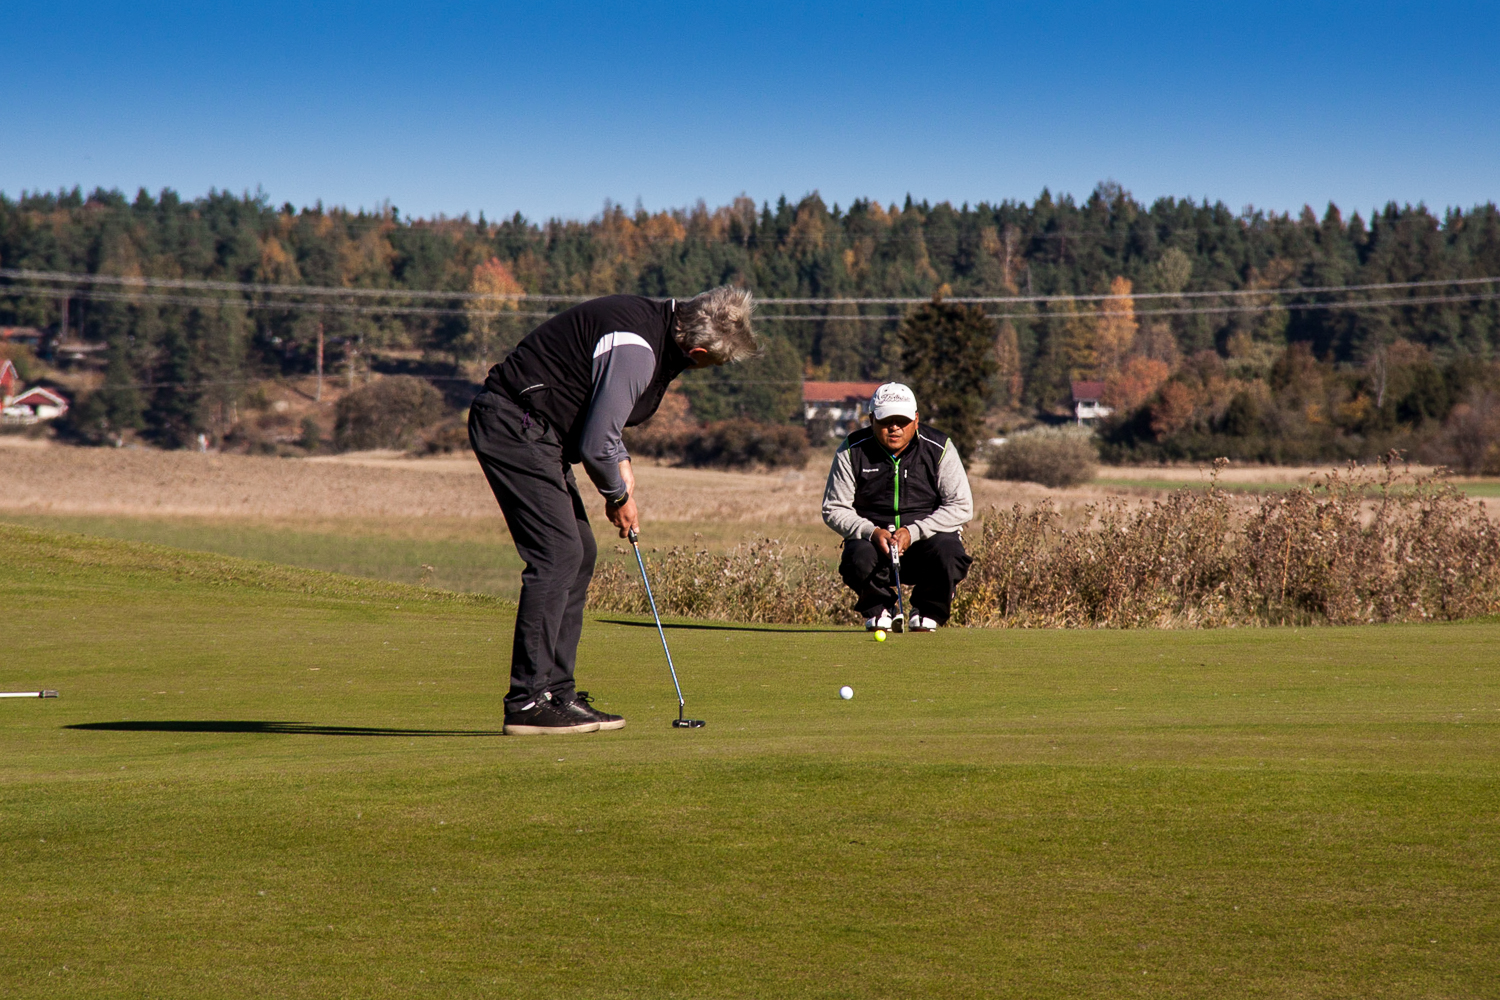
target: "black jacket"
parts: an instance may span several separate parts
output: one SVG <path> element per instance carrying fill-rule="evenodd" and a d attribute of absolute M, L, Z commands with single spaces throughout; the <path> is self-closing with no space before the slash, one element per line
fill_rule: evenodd
<path fill-rule="evenodd" d="M 691 364 L 677 343 L 674 333 L 675 300 L 659 301 L 639 296 L 615 295 L 587 301 L 547 320 L 528 334 L 503 361 L 491 369 L 484 386 L 488 390 L 508 396 L 524 410 L 542 417 L 561 432 L 567 461 L 580 461 L 579 446 L 594 390 L 594 356 L 599 340 L 610 333 L 627 332 L 641 337 L 654 352 L 656 369 L 650 383 L 638 398 L 624 425 L 637 426 L 654 414 L 672 380 Z"/>

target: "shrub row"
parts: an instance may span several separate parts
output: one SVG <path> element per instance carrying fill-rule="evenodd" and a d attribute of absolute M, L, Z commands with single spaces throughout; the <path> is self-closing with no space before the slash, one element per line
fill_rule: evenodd
<path fill-rule="evenodd" d="M 681 548 L 645 554 L 659 612 L 667 615 L 763 623 L 819 623 L 856 624 L 860 618 L 847 607 L 846 590 L 836 574 L 830 572 L 826 554 L 816 548 L 791 547 L 773 538 L 740 546 L 723 555 Z M 600 611 L 650 614 L 650 606 L 633 562 L 620 561 L 600 561 L 589 590 L 589 608 Z"/>
<path fill-rule="evenodd" d="M 1084 522 L 1068 527 L 1052 503 L 989 512 L 966 534 L 974 565 L 955 597 L 953 624 L 1000 627 L 1199 627 L 1451 620 L 1500 612 L 1500 532 L 1481 505 L 1447 483 L 1399 475 L 1388 458 L 1378 479 L 1364 473 L 1332 474 L 1320 485 L 1263 497 L 1249 513 L 1236 509 L 1223 489 L 1179 489 L 1163 500 L 1133 507 L 1118 498 L 1087 507 Z M 841 585 L 831 561 L 807 549 L 790 556 L 775 542 L 716 555 L 678 550 L 652 556 L 659 608 L 666 614 L 765 622 L 853 622 L 852 595 Z M 589 599 L 600 610 L 646 612 L 639 581 L 622 565 L 602 565 Z"/>

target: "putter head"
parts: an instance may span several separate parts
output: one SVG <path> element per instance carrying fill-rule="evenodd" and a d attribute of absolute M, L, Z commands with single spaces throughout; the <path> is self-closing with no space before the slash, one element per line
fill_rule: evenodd
<path fill-rule="evenodd" d="M 48 690 L 44 690 L 40 692 L 39 697 L 44 698 L 58 698 L 58 692 L 54 690 Z"/>
<path fill-rule="evenodd" d="M 679 718 L 671 721 L 672 728 L 701 728 L 705 726 L 705 720 Z"/>

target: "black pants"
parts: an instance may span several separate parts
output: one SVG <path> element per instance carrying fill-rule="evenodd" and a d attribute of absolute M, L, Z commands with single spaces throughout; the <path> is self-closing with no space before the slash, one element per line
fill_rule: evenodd
<path fill-rule="evenodd" d="M 505 701 L 508 709 L 518 708 L 546 693 L 569 700 L 573 695 L 577 648 L 581 634 L 583 610 L 597 555 L 596 545 L 571 467 L 564 461 L 559 432 L 541 419 L 522 411 L 511 399 L 488 391 L 478 394 L 470 408 L 469 431 L 471 445 L 500 506 L 517 550 L 525 562 L 512 651 L 510 691 Z"/>
<path fill-rule="evenodd" d="M 911 611 L 934 619 L 941 625 L 949 619 L 954 588 L 967 574 L 972 559 L 965 551 L 961 537 L 957 532 L 941 532 L 912 543 L 901 556 L 901 575 L 903 585 L 912 587 Z M 891 559 L 868 538 L 844 541 L 840 572 L 845 583 L 858 594 L 857 609 L 864 618 L 874 617 L 881 609 L 895 609 L 897 605 Z"/>

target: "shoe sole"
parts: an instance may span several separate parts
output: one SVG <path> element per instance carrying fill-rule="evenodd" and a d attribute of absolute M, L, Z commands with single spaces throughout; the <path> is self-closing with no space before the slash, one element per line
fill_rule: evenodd
<path fill-rule="evenodd" d="M 503 729 L 504 735 L 541 735 L 587 733 L 596 732 L 602 727 L 596 722 L 581 723 L 565 726 L 542 726 L 518 724 L 504 724 Z"/>
<path fill-rule="evenodd" d="M 610 731 L 622 729 L 626 726 L 626 720 L 622 718 L 617 720 L 601 722 L 597 724 L 600 731 Z"/>

